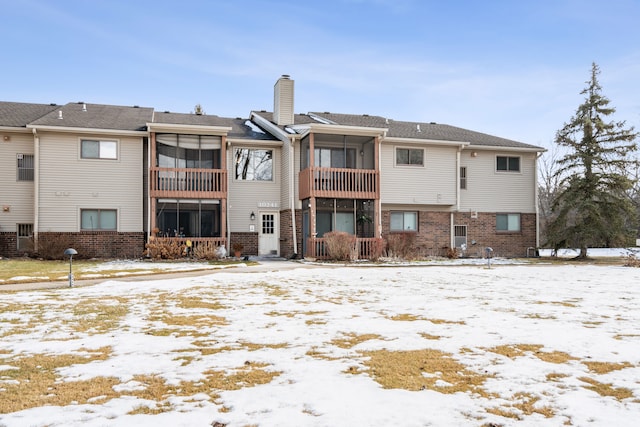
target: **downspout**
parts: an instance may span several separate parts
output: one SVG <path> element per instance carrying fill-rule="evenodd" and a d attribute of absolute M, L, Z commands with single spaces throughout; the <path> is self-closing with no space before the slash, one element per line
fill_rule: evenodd
<path fill-rule="evenodd" d="M 155 140 L 154 134 L 150 132 L 150 136 L 148 140 L 147 147 L 147 190 L 147 238 L 147 242 L 150 242 L 150 237 L 152 233 L 151 220 L 152 203 L 150 194 L 151 182 L 151 168 L 155 166 L 155 159 L 151 159 L 151 145 L 153 140 Z"/>
<path fill-rule="evenodd" d="M 229 150 L 225 150 L 225 161 L 226 165 L 225 166 L 227 170 L 227 199 L 225 205 L 225 217 L 227 240 L 227 254 L 230 254 L 230 232 L 231 234 L 230 227 L 229 216 L 230 202 L 229 198 L 230 190 L 231 176 L 231 172 L 229 167 L 233 162 L 228 161 Z M 230 142 L 226 140 L 226 148 L 230 147 Z"/>
<path fill-rule="evenodd" d="M 535 222 L 536 220 L 536 252 L 540 245 L 540 241 L 539 243 L 540 235 L 539 212 L 538 176 L 538 159 L 543 155 L 543 151 L 536 154 L 534 168 L 535 178 L 534 193 L 535 213 L 536 217 Z"/>
<path fill-rule="evenodd" d="M 294 162 L 295 158 L 295 153 L 293 141 L 293 137 L 289 140 L 290 142 L 289 148 L 290 152 L 289 172 L 290 178 L 290 200 L 293 240 L 293 257 L 297 258 L 298 251 L 297 246 L 297 233 L 295 213 L 295 174 Z"/>
<path fill-rule="evenodd" d="M 33 128 L 32 130 L 34 137 L 34 219 L 33 217 L 34 223 L 33 233 L 34 245 L 34 250 L 37 254 L 38 248 L 39 220 L 39 173 L 40 143 L 36 128 Z"/>

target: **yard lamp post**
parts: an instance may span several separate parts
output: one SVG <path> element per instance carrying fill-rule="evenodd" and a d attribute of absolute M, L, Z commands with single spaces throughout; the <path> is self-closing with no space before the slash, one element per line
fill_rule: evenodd
<path fill-rule="evenodd" d="M 73 284 L 72 261 L 73 255 L 74 255 L 78 254 L 76 250 L 72 248 L 69 248 L 64 251 L 64 255 L 69 257 L 69 266 L 70 264 L 69 271 L 69 287 L 73 287 Z"/>
<path fill-rule="evenodd" d="M 486 247 L 485 250 L 485 256 L 487 260 L 489 270 L 491 267 L 491 260 L 493 253 L 493 249 L 490 247 Z"/>

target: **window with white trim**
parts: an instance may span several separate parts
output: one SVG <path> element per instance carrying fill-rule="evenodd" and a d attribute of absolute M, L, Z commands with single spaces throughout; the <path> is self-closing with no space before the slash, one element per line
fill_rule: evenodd
<path fill-rule="evenodd" d="M 117 159 L 117 141 L 111 140 L 93 140 L 83 139 L 81 142 L 81 158 L 86 159 L 105 159 L 112 160 Z"/>
<path fill-rule="evenodd" d="M 498 231 L 519 232 L 521 228 L 520 227 L 520 214 L 496 214 L 496 230 Z"/>
<path fill-rule="evenodd" d="M 405 166 L 423 166 L 424 162 L 424 150 L 422 149 L 396 148 L 396 165 Z"/>
<path fill-rule="evenodd" d="M 418 227 L 418 212 L 407 212 L 397 211 L 395 212 L 391 212 L 390 217 L 390 231 L 417 231 Z"/>
<path fill-rule="evenodd" d="M 117 211 L 114 209 L 81 209 L 81 230 L 88 231 L 101 230 L 117 231 Z"/>
<path fill-rule="evenodd" d="M 460 176 L 460 189 L 466 189 L 467 187 L 467 168 L 465 167 L 460 167 L 460 172 L 459 170 Z"/>
<path fill-rule="evenodd" d="M 234 164 L 235 171 L 234 176 L 236 180 L 251 181 L 273 181 L 273 150 L 255 149 L 237 148 L 234 153 L 235 165 Z"/>
<path fill-rule="evenodd" d="M 503 172 L 520 172 L 520 157 L 514 156 L 515 157 L 503 156 L 496 156 L 496 170 Z"/>
<path fill-rule="evenodd" d="M 34 155 L 28 154 L 17 154 L 17 181 L 34 181 Z"/>

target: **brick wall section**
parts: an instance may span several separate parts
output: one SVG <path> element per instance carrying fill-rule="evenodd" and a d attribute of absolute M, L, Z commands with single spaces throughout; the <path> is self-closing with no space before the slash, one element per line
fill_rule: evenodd
<path fill-rule="evenodd" d="M 536 214 L 521 214 L 521 232 L 496 232 L 496 213 L 478 213 L 478 218 L 471 218 L 470 213 L 456 213 L 454 216 L 455 225 L 467 225 L 467 235 L 468 249 L 467 254 L 470 256 L 482 256 L 485 248 L 490 247 L 494 250 L 493 255 L 503 257 L 525 257 L 527 254 L 527 248 L 536 248 Z M 476 240 L 476 244 L 472 245 L 472 240 Z"/>
<path fill-rule="evenodd" d="M 258 255 L 258 232 L 231 232 L 230 238 L 229 253 L 230 256 L 234 256 L 233 244 L 240 242 L 244 247 L 242 251 L 242 256 L 249 255 Z"/>
<path fill-rule="evenodd" d="M 450 213 L 446 212 L 419 211 L 418 215 L 418 232 L 415 238 L 415 243 L 418 253 L 416 254 L 423 257 L 436 256 L 445 256 L 446 250 L 450 245 Z M 390 228 L 390 211 L 382 211 L 382 237 L 384 238 L 391 233 Z"/>
<path fill-rule="evenodd" d="M 291 224 L 291 210 L 282 210 L 280 213 L 280 256 L 289 258 L 294 254 L 293 241 L 293 232 Z M 301 251 L 302 251 L 302 210 L 296 210 L 295 213 L 298 257 L 302 257 Z"/>
<path fill-rule="evenodd" d="M 145 249 L 145 233 L 141 232 L 130 232 L 126 233 L 110 232 L 97 232 L 63 233 L 51 232 L 39 233 L 39 242 L 54 241 L 65 244 L 75 249 L 78 253 L 77 258 L 110 258 L 129 259 L 142 257 Z"/>
<path fill-rule="evenodd" d="M 528 247 L 536 248 L 536 214 L 521 214 L 521 232 L 496 232 L 496 213 L 478 213 L 478 218 L 474 218 L 468 213 L 454 213 L 454 225 L 467 225 L 467 255 L 474 257 L 483 257 L 485 247 L 491 247 L 494 251 L 492 256 L 501 257 L 526 257 Z M 444 256 L 447 248 L 451 245 L 451 213 L 445 212 L 418 211 L 419 223 L 415 241 L 419 256 Z M 390 232 L 390 211 L 382 211 L 382 237 L 385 238 Z M 475 240 L 476 245 L 470 244 Z"/>
<path fill-rule="evenodd" d="M 5 257 L 14 257 L 22 255 L 17 252 L 17 236 L 15 232 L 0 232 L 0 256 Z"/>

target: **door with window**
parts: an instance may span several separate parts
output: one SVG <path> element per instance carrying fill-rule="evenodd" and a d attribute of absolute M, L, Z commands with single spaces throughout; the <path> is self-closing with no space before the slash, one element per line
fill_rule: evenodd
<path fill-rule="evenodd" d="M 279 234 L 278 213 L 274 212 L 261 212 L 260 215 L 259 234 L 258 239 L 258 255 L 278 255 L 279 251 Z"/>

